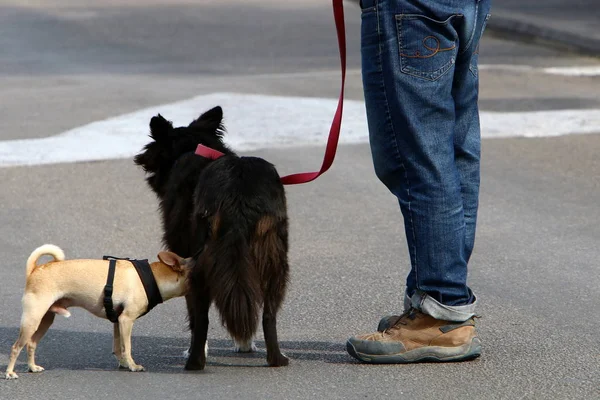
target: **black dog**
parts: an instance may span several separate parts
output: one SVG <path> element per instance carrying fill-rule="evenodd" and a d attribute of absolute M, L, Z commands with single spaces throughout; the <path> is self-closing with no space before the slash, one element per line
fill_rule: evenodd
<path fill-rule="evenodd" d="M 209 307 L 213 301 L 220 313 L 222 322 L 242 351 L 251 351 L 253 337 L 257 330 L 259 309 L 263 305 L 263 327 L 269 366 L 286 366 L 289 360 L 280 352 L 276 328 L 276 316 L 285 294 L 288 277 L 288 222 L 284 189 L 274 166 L 262 159 L 253 157 L 239 157 L 223 144 L 222 108 L 215 107 L 202 115 L 188 126 L 175 128 L 160 115 L 152 118 L 150 124 L 152 142 L 146 145 L 143 152 L 135 156 L 135 163 L 146 171 L 148 184 L 159 198 L 164 232 L 163 240 L 167 247 L 184 258 L 193 257 L 195 263 L 189 278 L 189 293 L 186 298 L 192 339 L 191 350 L 185 369 L 200 370 L 205 367 L 206 359 L 204 350 L 207 336 Z M 199 143 L 224 153 L 222 157 L 214 160 L 193 154 Z"/>

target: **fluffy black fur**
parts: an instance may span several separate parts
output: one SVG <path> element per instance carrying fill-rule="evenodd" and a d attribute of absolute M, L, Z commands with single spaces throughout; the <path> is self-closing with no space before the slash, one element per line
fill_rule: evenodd
<path fill-rule="evenodd" d="M 159 198 L 164 233 L 163 240 L 168 249 L 184 257 L 193 257 L 195 263 L 189 278 L 190 290 L 186 299 L 192 339 L 191 350 L 185 369 L 197 370 L 204 368 L 206 362 L 204 349 L 208 327 L 208 311 L 213 301 L 219 311 L 223 324 L 238 343 L 249 343 L 256 332 L 260 307 L 264 307 L 262 321 L 267 351 L 267 361 L 270 366 L 285 366 L 289 360 L 280 352 L 276 329 L 276 315 L 284 298 L 288 277 L 288 224 L 285 193 L 278 174 L 274 166 L 262 159 L 254 157 L 239 157 L 223 144 L 222 108 L 215 107 L 202 115 L 188 126 L 175 128 L 160 115 L 152 118 L 150 124 L 152 141 L 133 160 L 146 171 L 148 184 Z M 223 157 L 212 160 L 193 154 L 199 143 L 225 153 Z"/>

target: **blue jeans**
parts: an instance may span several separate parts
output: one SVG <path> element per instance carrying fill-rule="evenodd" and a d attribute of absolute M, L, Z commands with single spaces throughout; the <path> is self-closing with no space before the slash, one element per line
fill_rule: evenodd
<path fill-rule="evenodd" d="M 474 316 L 475 296 L 467 284 L 467 265 L 474 246 L 480 181 L 480 133 L 478 103 L 478 47 L 490 10 L 490 0 L 361 0 L 362 28 L 361 38 L 363 82 L 373 161 L 377 176 L 398 199 L 403 216 L 411 263 L 411 269 L 406 282 L 405 305 L 416 307 L 438 319 L 461 321 Z"/>

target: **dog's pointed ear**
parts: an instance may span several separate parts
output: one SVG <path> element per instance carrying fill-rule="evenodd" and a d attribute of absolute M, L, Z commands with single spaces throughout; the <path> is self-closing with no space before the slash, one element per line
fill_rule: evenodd
<path fill-rule="evenodd" d="M 183 259 L 173 252 L 163 251 L 158 254 L 158 257 L 161 262 L 169 266 L 176 271 L 182 271 L 184 267 L 187 262 L 187 259 Z"/>
<path fill-rule="evenodd" d="M 158 114 L 158 115 L 153 117 L 150 122 L 150 134 L 152 138 L 156 141 L 160 141 L 166 139 L 169 133 L 173 128 L 172 123 L 164 118 L 162 115 Z"/>
<path fill-rule="evenodd" d="M 199 118 L 190 123 L 189 127 L 203 127 L 208 128 L 215 131 L 221 128 L 221 125 L 223 117 L 223 111 L 220 106 L 216 106 L 202 114 Z"/>

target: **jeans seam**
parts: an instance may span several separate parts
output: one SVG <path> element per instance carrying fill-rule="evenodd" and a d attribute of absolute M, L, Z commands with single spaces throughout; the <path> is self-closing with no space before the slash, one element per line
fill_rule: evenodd
<path fill-rule="evenodd" d="M 413 216 L 410 198 L 411 197 L 410 190 L 410 182 L 408 176 L 407 170 L 401 161 L 401 165 L 405 172 L 405 178 L 407 186 L 408 205 L 408 209 L 410 218 L 411 229 L 413 237 L 413 244 L 414 262 L 415 280 L 415 284 L 417 290 L 419 287 L 417 255 L 416 236 L 414 224 L 413 220 Z"/>
<path fill-rule="evenodd" d="M 405 181 L 407 189 L 407 205 L 413 239 L 413 243 L 412 247 L 414 256 L 413 265 L 415 272 L 415 281 L 418 289 L 417 255 L 416 254 L 417 250 L 416 245 L 416 235 L 414 227 L 411 204 L 410 181 L 408 178 L 408 172 L 403 159 L 400 155 L 398 140 L 394 125 L 390 115 L 390 110 L 387 91 L 383 90 L 386 108 L 386 117 L 391 127 L 394 138 L 394 143 L 396 156 L 400 162 L 400 166 L 404 171 Z M 377 13 L 379 52 L 379 66 L 384 88 L 385 88 L 385 75 L 383 74 L 382 43 L 380 25 L 379 7 Z M 400 38 L 403 32 L 399 32 Z"/>
<path fill-rule="evenodd" d="M 378 54 L 380 61 L 379 65 L 380 71 L 383 77 L 383 70 L 381 60 L 382 51 L 381 38 L 380 14 L 379 9 L 379 4 L 376 2 L 374 7 L 375 9 L 377 25 L 378 45 L 379 54 Z"/>
<path fill-rule="evenodd" d="M 483 35 L 484 31 L 484 30 L 491 15 L 490 13 L 487 13 L 486 16 L 483 21 L 482 24 L 479 37 L 478 46 L 475 50 L 475 51 L 471 58 L 471 62 L 469 64 L 469 69 L 471 73 L 476 77 L 474 78 L 478 78 L 478 60 L 474 66 L 472 60 L 472 59 L 476 54 L 478 59 L 478 52 L 479 44 Z M 477 25 L 475 25 L 475 28 L 477 28 Z"/>
<path fill-rule="evenodd" d="M 477 2 L 475 6 L 475 16 L 474 25 L 469 40 L 466 45 L 465 48 L 458 52 L 458 54 L 463 54 L 469 49 L 473 42 L 474 37 L 477 26 L 477 20 L 479 9 L 479 2 Z"/>

